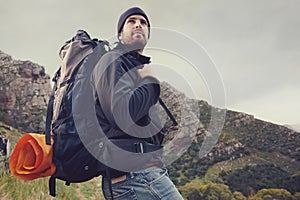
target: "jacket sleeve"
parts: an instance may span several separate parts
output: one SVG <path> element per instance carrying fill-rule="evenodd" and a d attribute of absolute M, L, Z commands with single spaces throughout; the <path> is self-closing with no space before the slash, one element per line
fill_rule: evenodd
<path fill-rule="evenodd" d="M 141 79 L 136 69 L 137 68 L 130 69 L 126 60 L 120 58 L 121 55 L 115 52 L 111 52 L 102 57 L 94 72 L 94 77 L 96 88 L 96 90 L 100 104 L 105 115 L 109 122 L 116 128 L 122 129 L 125 132 L 132 132 L 132 127 L 135 126 L 138 121 L 148 116 L 151 108 L 157 103 L 160 93 L 160 88 L 159 81 L 152 77 L 148 77 Z"/>

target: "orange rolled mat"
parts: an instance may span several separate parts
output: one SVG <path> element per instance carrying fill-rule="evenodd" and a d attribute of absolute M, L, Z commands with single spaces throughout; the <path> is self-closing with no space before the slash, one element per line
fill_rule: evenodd
<path fill-rule="evenodd" d="M 9 168 L 12 174 L 16 177 L 23 180 L 31 180 L 42 177 L 51 176 L 55 172 L 56 168 L 52 161 L 52 145 L 47 145 L 45 141 L 45 135 L 32 133 L 27 133 L 21 137 L 16 146 L 10 157 L 9 164 Z M 53 144 L 53 140 L 51 140 L 51 144 Z"/>

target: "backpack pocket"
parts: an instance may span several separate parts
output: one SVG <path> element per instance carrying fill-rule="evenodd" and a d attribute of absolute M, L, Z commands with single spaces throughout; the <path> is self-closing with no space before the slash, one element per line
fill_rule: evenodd
<path fill-rule="evenodd" d="M 104 173 L 106 167 L 93 156 L 85 147 L 81 141 L 78 135 L 69 134 L 67 135 L 55 136 L 60 138 L 58 139 L 54 139 L 53 160 L 57 168 L 56 173 L 55 171 L 54 177 L 65 181 L 74 183 L 87 181 L 91 179 Z"/>

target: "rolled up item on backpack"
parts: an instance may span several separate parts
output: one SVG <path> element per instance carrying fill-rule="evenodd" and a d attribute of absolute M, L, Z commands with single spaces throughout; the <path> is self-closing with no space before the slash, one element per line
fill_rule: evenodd
<path fill-rule="evenodd" d="M 9 168 L 12 174 L 16 177 L 23 180 L 32 180 L 38 178 L 50 176 L 55 172 L 56 168 L 52 160 L 52 145 L 47 145 L 45 141 L 45 135 L 32 133 L 27 133 L 21 137 L 11 155 L 9 162 Z M 50 143 L 53 144 L 53 139 Z"/>

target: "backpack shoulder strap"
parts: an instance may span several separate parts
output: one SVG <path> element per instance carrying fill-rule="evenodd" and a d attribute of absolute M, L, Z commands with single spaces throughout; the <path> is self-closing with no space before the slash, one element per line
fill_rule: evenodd
<path fill-rule="evenodd" d="M 167 107 L 161 98 L 159 98 L 159 102 L 160 104 L 163 108 L 173 123 L 173 126 L 177 126 L 178 124 L 175 118 L 168 108 Z"/>

